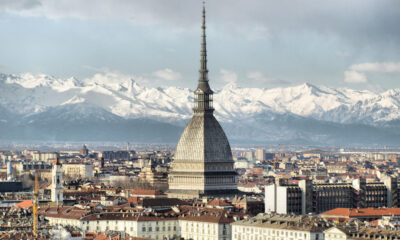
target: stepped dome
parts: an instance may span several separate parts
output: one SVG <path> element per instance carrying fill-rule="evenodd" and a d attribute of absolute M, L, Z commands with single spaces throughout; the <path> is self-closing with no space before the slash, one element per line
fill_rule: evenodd
<path fill-rule="evenodd" d="M 195 114 L 185 128 L 181 136 L 176 149 L 174 161 L 177 162 L 233 162 L 230 145 L 226 136 L 221 126 L 212 114 Z"/>

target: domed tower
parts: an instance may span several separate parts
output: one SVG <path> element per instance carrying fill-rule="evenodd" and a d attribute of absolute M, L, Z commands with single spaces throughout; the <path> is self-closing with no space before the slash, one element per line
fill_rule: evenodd
<path fill-rule="evenodd" d="M 186 198 L 193 198 L 205 196 L 222 196 L 233 195 L 237 193 L 237 180 L 230 145 L 226 136 L 222 128 L 214 116 L 213 99 L 213 92 L 209 85 L 207 63 L 205 13 L 205 8 L 203 5 L 202 25 L 201 60 L 200 62 L 199 79 L 197 88 L 194 92 L 194 114 L 192 118 L 185 128 L 178 143 L 168 179 L 169 189 L 167 193 L 169 197 Z"/>

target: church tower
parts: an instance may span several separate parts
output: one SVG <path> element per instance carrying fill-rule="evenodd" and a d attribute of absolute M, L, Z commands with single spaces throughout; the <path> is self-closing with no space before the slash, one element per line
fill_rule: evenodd
<path fill-rule="evenodd" d="M 187 198 L 197 198 L 205 196 L 230 196 L 237 193 L 237 179 L 231 149 L 225 133 L 213 114 L 214 110 L 213 105 L 213 92 L 210 87 L 208 77 L 207 61 L 206 40 L 205 7 L 203 6 L 202 18 L 201 53 L 198 85 L 194 93 L 194 105 L 193 109 L 194 113 L 192 118 L 185 128 L 178 143 L 168 179 L 169 189 L 167 193 L 168 197 Z"/>
<path fill-rule="evenodd" d="M 62 167 L 59 161 L 58 157 L 57 157 L 52 170 L 52 179 L 51 196 L 51 200 L 59 205 L 63 203 L 63 173 L 61 167 Z"/>

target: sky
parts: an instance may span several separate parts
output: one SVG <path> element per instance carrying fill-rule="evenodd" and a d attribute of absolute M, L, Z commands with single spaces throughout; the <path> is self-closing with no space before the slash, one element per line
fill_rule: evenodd
<path fill-rule="evenodd" d="M 305 82 L 332 87 L 346 87 L 379 91 L 400 87 L 400 1 L 395 0 L 208 0 L 206 4 L 207 14 L 207 40 L 209 77 L 213 88 L 220 88 L 230 83 L 242 87 L 257 87 L 262 88 L 283 87 L 301 84 Z M 197 80 L 200 56 L 200 33 L 202 0 L 4 0 L 0 0 L 0 72 L 9 74 L 30 73 L 43 73 L 62 78 L 74 77 L 85 79 L 97 74 L 111 73 L 123 76 L 130 76 L 140 83 L 150 86 L 174 86 L 194 88 Z"/>

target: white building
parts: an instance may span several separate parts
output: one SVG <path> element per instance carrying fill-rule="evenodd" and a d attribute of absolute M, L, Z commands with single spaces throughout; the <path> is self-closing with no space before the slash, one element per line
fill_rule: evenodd
<path fill-rule="evenodd" d="M 63 166 L 63 170 L 64 176 L 69 177 L 73 179 L 80 178 L 87 179 L 91 179 L 89 178 L 93 177 L 93 166 L 92 164 L 74 163 L 64 163 Z"/>
<path fill-rule="evenodd" d="M 255 158 L 258 160 L 262 161 L 266 160 L 266 153 L 264 149 L 257 149 L 255 153 Z"/>
<path fill-rule="evenodd" d="M 214 209 L 218 211 L 199 211 L 193 209 L 193 211 L 190 211 L 179 216 L 179 222 L 178 222 L 180 233 L 179 231 L 179 236 L 185 239 L 202 240 L 231 240 L 232 233 L 231 224 L 234 221 L 232 217 L 229 216 L 226 210 Z"/>
<path fill-rule="evenodd" d="M 234 167 L 235 169 L 239 169 L 241 168 L 245 169 L 250 167 L 250 165 L 249 161 L 245 158 L 239 158 L 235 160 Z"/>
<path fill-rule="evenodd" d="M 173 209 L 166 212 L 144 211 L 139 211 L 136 209 L 129 210 L 125 212 L 103 212 L 93 211 L 76 207 L 54 207 L 42 208 L 40 214 L 46 217 L 50 225 L 72 226 L 81 229 L 82 233 L 91 232 L 97 233 L 109 231 L 117 231 L 124 232 L 132 237 L 137 237 L 155 239 L 171 239 L 177 237 L 186 239 L 201 240 L 232 240 L 231 223 L 234 221 L 232 216 L 225 210 L 219 209 L 199 208 L 186 206 L 184 207 L 173 207 Z"/>
<path fill-rule="evenodd" d="M 347 226 L 336 227 L 332 227 L 324 231 L 325 240 L 365 240 L 372 239 L 370 240 L 383 239 L 392 240 L 396 239 L 400 239 L 400 230 L 391 229 L 379 228 L 361 226 L 351 226 L 347 225 Z"/>
<path fill-rule="evenodd" d="M 46 162 L 50 160 L 54 160 L 58 157 L 58 153 L 56 152 L 44 152 L 34 151 L 36 152 L 31 152 L 32 160 L 37 161 L 42 161 Z"/>
<path fill-rule="evenodd" d="M 58 158 L 56 158 L 56 160 L 52 170 L 52 178 L 51 195 L 51 199 L 52 201 L 57 203 L 57 205 L 61 204 L 62 206 L 63 200 L 63 173 L 61 165 L 59 162 Z"/>
<path fill-rule="evenodd" d="M 302 193 L 301 189 L 297 186 L 281 186 L 277 184 L 272 184 L 265 187 L 265 212 L 268 213 L 289 214 L 289 213 L 302 214 Z"/>
<path fill-rule="evenodd" d="M 313 217 L 305 216 L 287 216 L 276 215 L 260 214 L 255 217 L 248 219 L 232 223 L 232 240 L 324 240 L 324 235 L 323 231 L 327 228 L 326 223 L 321 219 L 314 219 Z"/>

